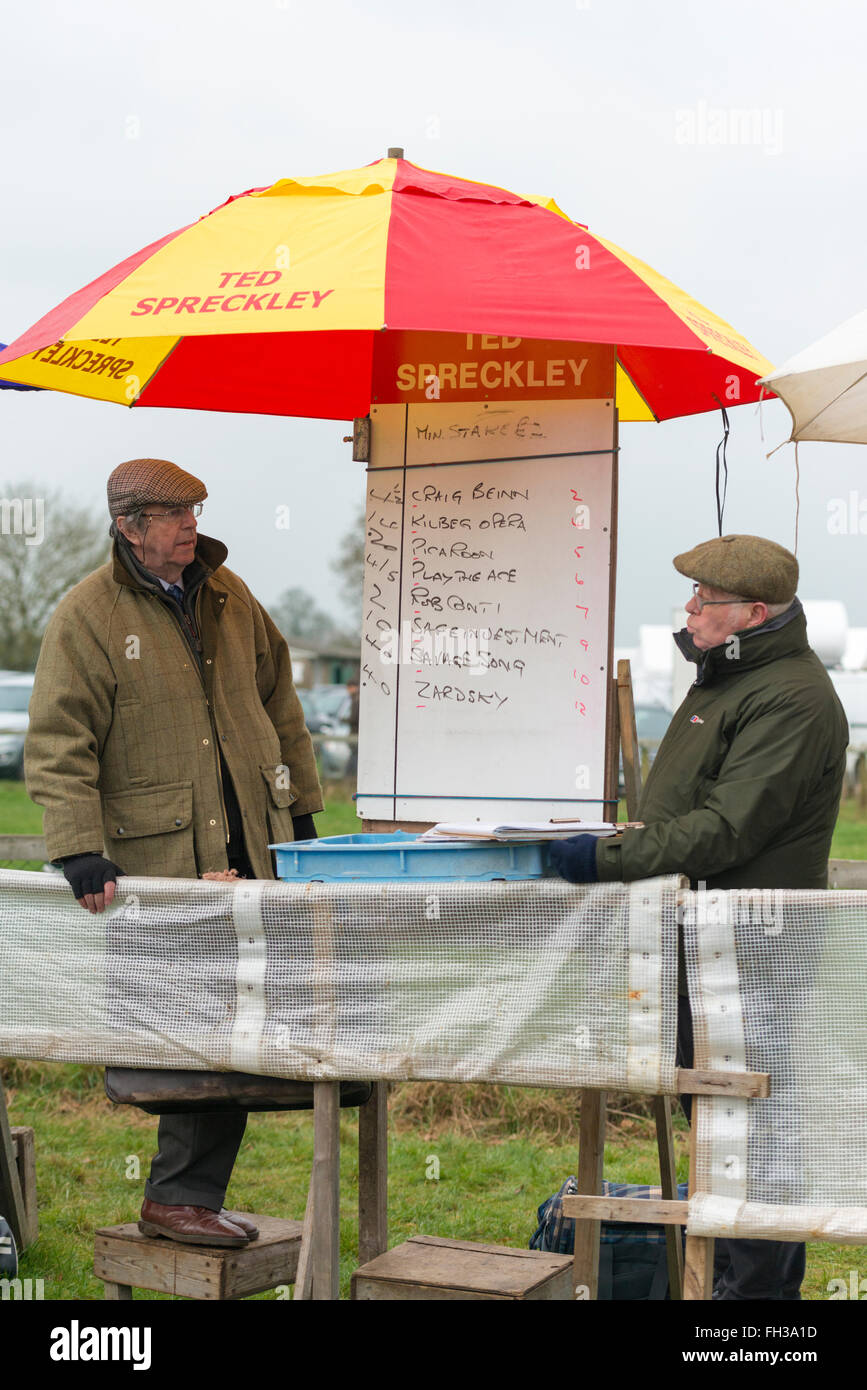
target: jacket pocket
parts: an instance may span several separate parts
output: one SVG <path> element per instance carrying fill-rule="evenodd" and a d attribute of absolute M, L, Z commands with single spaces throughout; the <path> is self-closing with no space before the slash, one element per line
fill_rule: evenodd
<path fill-rule="evenodd" d="M 107 838 L 114 841 L 122 841 L 179 832 L 189 829 L 192 822 L 193 782 L 183 782 L 120 792 L 104 796 L 104 825 Z"/>
<path fill-rule="evenodd" d="M 260 765 L 260 770 L 269 790 L 271 802 L 274 807 L 282 809 L 290 807 L 297 799 L 297 794 L 291 789 L 289 769 L 283 763 L 275 765 Z"/>
<path fill-rule="evenodd" d="M 149 779 L 145 772 L 142 745 L 142 719 L 143 709 L 142 702 L 136 698 L 127 698 L 116 701 L 115 712 L 123 748 L 123 755 L 129 783 L 147 783 Z"/>

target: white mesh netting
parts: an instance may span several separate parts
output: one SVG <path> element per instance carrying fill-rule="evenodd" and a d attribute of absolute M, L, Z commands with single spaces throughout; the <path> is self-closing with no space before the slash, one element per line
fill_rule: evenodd
<path fill-rule="evenodd" d="M 0 1055 L 142 1066 L 238 1070 L 303 1079 L 446 1079 L 652 1091 L 672 1085 L 674 1061 L 676 962 L 671 943 L 676 911 L 676 879 L 578 889 L 560 879 L 483 883 L 308 884 L 211 882 L 121 878 L 115 903 L 102 915 L 91 915 L 75 903 L 64 878 L 0 870 L 0 968 L 8 985 L 0 1026 Z"/>
<path fill-rule="evenodd" d="M 686 895 L 684 930 L 688 977 L 695 1031 L 695 1066 L 770 1073 L 771 1097 L 761 1100 L 711 1099 L 697 1107 L 696 1189 L 714 1195 L 692 1199 L 689 1230 L 694 1234 L 763 1235 L 799 1240 L 813 1235 L 838 1242 L 867 1240 L 867 892 L 735 891 Z"/>
<path fill-rule="evenodd" d="M 674 1090 L 678 916 L 684 926 L 698 1068 L 769 1071 L 772 1096 L 766 1100 L 700 1099 L 696 1106 L 697 1166 L 689 1229 L 693 1232 L 867 1241 L 867 892 L 679 893 L 676 878 L 578 888 L 559 879 L 514 882 L 354 884 L 221 883 L 122 878 L 113 908 L 93 917 L 75 904 L 64 878 L 0 870 L 0 967 L 4 983 L 0 1055 L 147 1067 L 226 1069 L 305 1079 L 439 1079 L 666 1093 Z"/>

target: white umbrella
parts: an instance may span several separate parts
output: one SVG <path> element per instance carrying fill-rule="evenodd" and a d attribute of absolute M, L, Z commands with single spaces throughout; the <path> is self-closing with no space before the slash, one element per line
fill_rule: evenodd
<path fill-rule="evenodd" d="M 841 325 L 761 380 L 784 400 L 793 418 L 792 441 L 804 440 L 867 443 L 867 311 L 863 311 Z"/>

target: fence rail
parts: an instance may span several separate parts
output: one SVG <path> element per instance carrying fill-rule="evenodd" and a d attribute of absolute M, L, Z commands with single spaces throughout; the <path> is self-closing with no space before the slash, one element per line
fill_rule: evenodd
<path fill-rule="evenodd" d="M 44 837 L 31 835 L 0 835 L 0 861 L 30 861 L 47 859 Z M 867 860 L 830 859 L 828 865 L 829 873 L 828 884 L 830 888 L 867 890 Z"/>
<path fill-rule="evenodd" d="M 46 859 L 45 837 L 33 835 L 0 835 L 0 860 L 29 860 Z"/>

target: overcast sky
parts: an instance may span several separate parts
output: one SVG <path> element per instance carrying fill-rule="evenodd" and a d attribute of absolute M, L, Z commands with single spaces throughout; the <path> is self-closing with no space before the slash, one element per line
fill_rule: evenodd
<path fill-rule="evenodd" d="M 867 12 L 856 0 L 730 0 L 722 7 L 675 0 L 537 0 L 527 3 L 309 3 L 305 0 L 150 0 L 143 6 L 99 0 L 33 1 L 4 11 L 2 56 L 3 154 L 0 170 L 0 340 L 10 341 L 64 297 L 140 247 L 254 185 L 368 164 L 397 144 L 420 166 L 554 197 L 567 214 L 646 261 L 735 326 L 777 365 L 866 305 L 867 137 L 864 90 Z M 1 486 L 28 479 L 104 507 L 104 479 L 117 462 L 140 455 L 169 457 L 205 479 L 210 495 L 201 529 L 226 541 L 230 563 L 266 605 L 297 584 L 338 617 L 341 610 L 328 564 L 364 496 L 364 473 L 341 440 L 348 428 L 339 422 L 119 407 L 48 392 L 0 394 Z M 639 622 L 663 622 L 685 593 L 670 557 L 717 533 L 713 484 L 719 415 L 622 427 L 617 642 L 634 642 Z M 867 490 L 864 446 L 806 444 L 800 447 L 800 595 L 809 599 L 844 598 L 852 624 L 867 625 L 867 536 L 828 534 L 829 503 Z M 766 454 L 789 435 L 789 412 L 774 402 L 732 410 L 725 530 L 757 533 L 794 546 L 795 478 L 793 447 Z M 742 143 L 708 143 L 714 110 L 760 112 L 760 138 Z M 291 529 L 274 528 L 274 506 L 291 505 Z"/>

